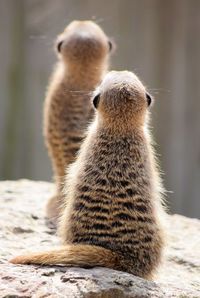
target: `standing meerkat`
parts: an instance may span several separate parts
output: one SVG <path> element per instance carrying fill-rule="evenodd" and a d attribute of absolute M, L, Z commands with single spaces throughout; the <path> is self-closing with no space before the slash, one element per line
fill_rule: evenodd
<path fill-rule="evenodd" d="M 127 272 L 150 280 L 158 265 L 160 264 L 164 240 L 164 236 L 159 217 L 161 207 L 161 188 L 159 176 L 146 124 L 146 120 L 148 112 L 148 107 L 151 103 L 151 98 L 140 81 L 133 73 L 126 71 L 119 72 L 113 71 L 106 75 L 93 100 L 96 111 L 96 118 L 89 128 L 88 134 L 81 147 L 77 159 L 70 167 L 65 183 L 67 191 L 65 197 L 67 204 L 63 212 L 60 222 L 60 231 L 64 245 L 63 247 L 51 251 L 20 256 L 11 260 L 12 263 L 27 264 L 64 264 L 68 266 L 84 266 L 88 267 L 103 266 Z"/>
<path fill-rule="evenodd" d="M 61 188 L 66 167 L 74 160 L 76 153 L 80 146 L 86 128 L 93 116 L 93 109 L 90 100 L 90 94 L 100 82 L 108 67 L 109 54 L 112 48 L 112 43 L 98 25 L 91 21 L 72 21 L 66 28 L 62 34 L 58 37 L 56 45 L 59 61 L 53 74 L 48 90 L 44 107 L 44 135 L 48 150 L 52 163 L 56 185 L 56 193 L 49 201 L 47 205 L 47 217 L 54 221 L 58 218 L 61 202 Z"/>

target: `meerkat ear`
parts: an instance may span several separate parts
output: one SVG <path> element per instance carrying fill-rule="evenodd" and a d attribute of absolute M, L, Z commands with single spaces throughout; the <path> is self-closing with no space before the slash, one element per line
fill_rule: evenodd
<path fill-rule="evenodd" d="M 96 109 L 97 109 L 99 104 L 100 98 L 100 94 L 97 94 L 93 99 L 93 104 L 95 108 Z"/>
<path fill-rule="evenodd" d="M 111 40 L 108 40 L 109 51 L 111 52 L 113 48 L 113 44 L 112 44 Z"/>
<path fill-rule="evenodd" d="M 61 48 L 63 43 L 63 41 L 58 41 L 56 45 L 57 51 L 60 53 L 61 52 Z"/>
<path fill-rule="evenodd" d="M 146 93 L 146 97 L 148 106 L 150 106 L 152 103 L 152 98 L 150 94 L 148 93 Z"/>
<path fill-rule="evenodd" d="M 115 42 L 113 40 L 109 39 L 108 42 L 109 52 L 113 52 L 112 53 L 115 51 L 116 47 Z"/>

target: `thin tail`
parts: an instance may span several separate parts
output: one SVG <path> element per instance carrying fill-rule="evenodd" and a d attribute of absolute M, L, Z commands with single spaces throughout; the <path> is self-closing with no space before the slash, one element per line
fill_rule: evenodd
<path fill-rule="evenodd" d="M 110 268 L 114 269 L 118 269 L 120 264 L 120 260 L 119 255 L 109 250 L 102 247 L 97 246 L 76 244 L 72 245 L 67 245 L 61 248 L 44 252 L 38 253 L 33 253 L 16 257 L 10 260 L 11 263 L 16 264 L 39 264 L 48 265 L 63 264 L 67 266 L 86 267 L 90 267 L 101 266 Z"/>

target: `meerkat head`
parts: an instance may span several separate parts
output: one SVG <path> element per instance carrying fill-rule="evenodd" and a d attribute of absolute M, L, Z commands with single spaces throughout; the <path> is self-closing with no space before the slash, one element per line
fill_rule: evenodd
<path fill-rule="evenodd" d="M 98 119 L 105 122 L 113 127 L 122 128 L 126 126 L 133 127 L 140 126 L 144 124 L 147 111 L 152 102 L 152 98 L 146 90 L 144 86 L 137 76 L 133 73 L 128 71 L 110 71 L 104 78 L 101 84 L 95 92 L 93 100 L 93 104 L 96 110 L 97 108 Z"/>
<path fill-rule="evenodd" d="M 113 42 L 109 39 L 98 25 L 91 21 L 73 21 L 68 25 L 64 31 L 58 38 L 56 44 L 56 49 L 60 58 L 68 63 L 78 64 L 83 63 L 88 65 L 90 63 L 97 63 L 108 57 L 110 52 L 112 51 L 113 46 Z"/>

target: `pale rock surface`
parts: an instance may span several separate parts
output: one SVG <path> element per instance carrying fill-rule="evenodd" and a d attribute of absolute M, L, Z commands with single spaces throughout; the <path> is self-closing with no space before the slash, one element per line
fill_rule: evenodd
<path fill-rule="evenodd" d="M 129 274 L 104 268 L 85 269 L 79 268 L 67 268 L 63 266 L 29 266 L 13 265 L 8 262 L 9 258 L 28 251 L 35 251 L 52 247 L 59 244 L 59 240 L 52 230 L 45 225 L 45 216 L 44 208 L 47 200 L 53 191 L 53 185 L 45 182 L 34 182 L 26 180 L 9 182 L 11 181 L 0 182 L 0 297 L 8 298 L 21 297 L 26 298 L 33 297 L 37 298 L 42 297 L 96 298 L 155 297 L 200 297 L 200 221 L 196 219 L 191 219 L 178 215 L 169 216 L 169 222 L 168 226 L 169 236 L 168 243 L 165 254 L 165 259 L 154 282 L 147 281 Z"/>

